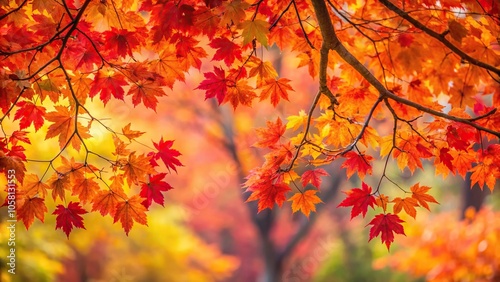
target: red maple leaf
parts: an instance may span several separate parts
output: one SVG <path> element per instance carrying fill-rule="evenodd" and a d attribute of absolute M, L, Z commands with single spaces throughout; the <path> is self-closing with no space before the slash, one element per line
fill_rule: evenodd
<path fill-rule="evenodd" d="M 336 207 L 347 207 L 352 206 L 351 215 L 351 219 L 362 213 L 364 218 L 370 205 L 373 209 L 376 202 L 375 197 L 371 194 L 372 188 L 366 184 L 367 183 L 362 182 L 362 188 L 355 188 L 343 193 L 345 193 L 348 196 Z"/>
<path fill-rule="evenodd" d="M 285 132 L 286 128 L 286 125 L 284 125 L 278 116 L 276 122 L 266 121 L 267 128 L 258 128 L 256 131 L 259 141 L 254 144 L 254 146 L 259 147 L 272 147 L 278 142 Z"/>
<path fill-rule="evenodd" d="M 475 132 L 472 127 L 461 125 L 455 126 L 451 125 L 447 127 L 446 136 L 446 141 L 448 142 L 449 146 L 458 150 L 467 150 L 472 141 L 474 141 L 475 137 Z"/>
<path fill-rule="evenodd" d="M 149 182 L 142 184 L 140 193 L 139 195 L 145 199 L 141 204 L 148 208 L 150 207 L 153 201 L 163 206 L 164 204 L 164 197 L 162 193 L 173 189 L 171 185 L 164 181 L 160 181 L 166 176 L 166 173 L 160 173 L 149 178 Z"/>
<path fill-rule="evenodd" d="M 314 186 L 319 189 L 322 181 L 321 176 L 327 176 L 329 175 L 324 169 L 318 168 L 320 169 L 311 170 L 304 172 L 302 176 L 301 177 L 302 186 L 304 187 L 309 183 L 310 183 Z"/>
<path fill-rule="evenodd" d="M 105 74 L 101 71 L 96 74 L 90 90 L 89 95 L 92 98 L 100 92 L 100 98 L 103 102 L 105 106 L 112 96 L 118 99 L 123 100 L 124 94 L 123 86 L 128 85 L 126 81 L 124 76 L 118 73 L 112 74 Z"/>
<path fill-rule="evenodd" d="M 399 43 L 401 47 L 406 47 L 410 46 L 413 42 L 414 41 L 414 37 L 410 34 L 406 33 L 401 33 L 398 37 L 398 43 Z"/>
<path fill-rule="evenodd" d="M 346 168 L 347 172 L 346 173 L 349 179 L 356 171 L 362 180 L 366 174 L 372 174 L 372 167 L 370 163 L 373 159 L 373 157 L 369 155 L 364 154 L 360 155 L 354 152 L 350 151 L 343 156 L 347 159 L 345 161 L 341 167 Z"/>
<path fill-rule="evenodd" d="M 17 130 L 13 132 L 9 138 L 9 142 L 16 146 L 17 142 L 23 142 L 27 144 L 32 144 L 27 136 L 27 134 L 30 132 Z"/>
<path fill-rule="evenodd" d="M 15 112 L 14 120 L 20 119 L 19 128 L 21 130 L 26 128 L 33 124 L 35 128 L 35 131 L 37 131 L 41 128 L 44 123 L 45 108 L 41 106 L 37 106 L 31 102 L 22 101 L 17 103 L 17 106 L 20 108 Z"/>
<path fill-rule="evenodd" d="M 441 163 L 445 164 L 448 169 L 453 172 L 454 172 L 455 169 L 454 168 L 452 162 L 454 158 L 449 153 L 450 150 L 447 148 L 441 148 L 440 151 L 439 159 Z"/>
<path fill-rule="evenodd" d="M 275 202 L 280 208 L 284 202 L 285 202 L 286 198 L 285 194 L 291 190 L 289 186 L 283 183 L 278 183 L 272 184 L 267 181 L 267 185 L 259 187 L 259 189 L 253 192 L 247 200 L 247 202 L 258 200 L 258 213 L 266 208 L 273 209 Z"/>
<path fill-rule="evenodd" d="M 381 239 L 382 243 L 385 243 L 389 251 L 391 243 L 394 241 L 394 233 L 399 234 L 405 235 L 403 225 L 402 227 L 401 223 L 405 222 L 396 215 L 388 213 L 389 214 L 380 214 L 375 217 L 368 225 L 374 225 L 370 228 L 369 241 L 376 237 L 381 233 Z"/>
<path fill-rule="evenodd" d="M 109 51 L 110 58 L 114 59 L 120 57 L 125 58 L 127 55 L 132 56 L 132 50 L 136 49 L 139 46 L 142 39 L 142 34 L 144 34 L 145 30 L 144 28 L 137 29 L 134 31 L 129 31 L 125 29 L 121 29 L 119 30 L 113 27 L 110 31 L 105 31 L 104 34 L 105 42 L 104 48 Z"/>
<path fill-rule="evenodd" d="M 241 50 L 239 46 L 228 39 L 224 37 L 222 38 L 215 38 L 210 42 L 209 46 L 217 50 L 212 60 L 218 61 L 223 60 L 228 67 L 233 63 L 235 59 L 241 60 L 242 58 L 241 54 Z"/>
<path fill-rule="evenodd" d="M 57 215 L 56 220 L 56 229 L 61 228 L 68 238 L 69 240 L 69 235 L 73 228 L 73 226 L 79 228 L 86 229 L 83 222 L 83 218 L 79 215 L 88 213 L 80 205 L 80 203 L 76 202 L 70 202 L 66 208 L 62 205 L 58 205 L 55 211 L 51 214 Z"/>
<path fill-rule="evenodd" d="M 227 88 L 225 72 L 222 68 L 214 67 L 214 72 L 204 73 L 205 78 L 196 89 L 206 90 L 206 94 L 205 99 L 212 98 L 216 97 L 217 101 L 218 101 L 219 105 L 223 102 L 227 93 Z"/>
<path fill-rule="evenodd" d="M 174 140 L 168 140 L 164 141 L 162 136 L 161 139 L 158 143 L 153 142 L 154 146 L 158 151 L 159 152 L 154 153 L 153 156 L 154 160 L 161 159 L 165 165 L 169 170 L 172 169 L 176 172 L 177 172 L 176 167 L 181 166 L 183 166 L 181 162 L 179 161 L 177 157 L 178 157 L 182 154 L 180 152 L 176 150 L 171 148 L 173 144 Z"/>

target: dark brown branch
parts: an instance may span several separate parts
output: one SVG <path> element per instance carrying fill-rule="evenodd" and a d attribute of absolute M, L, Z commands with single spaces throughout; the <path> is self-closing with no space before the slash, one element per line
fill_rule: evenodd
<path fill-rule="evenodd" d="M 390 10 L 394 12 L 404 19 L 411 23 L 417 28 L 421 30 L 430 36 L 438 40 L 456 54 L 462 59 L 472 64 L 490 71 L 500 76 L 500 69 L 497 68 L 489 64 L 483 62 L 477 59 L 473 58 L 460 49 L 454 45 L 441 34 L 438 33 L 427 27 L 423 24 L 411 16 L 406 12 L 400 9 L 388 0 L 380 0 L 381 3 Z"/>
<path fill-rule="evenodd" d="M 302 23 L 302 22 L 299 11 L 296 5 L 295 0 L 292 0 L 293 5 L 296 13 L 299 24 L 304 35 L 304 37 L 309 45 L 312 49 L 315 49 L 314 45 L 312 43 L 309 39 L 307 34 Z"/>
<path fill-rule="evenodd" d="M 16 12 L 22 8 L 27 2 L 27 0 L 24 0 L 19 6 L 15 8 L 0 16 L 0 21 L 7 17 L 11 14 Z"/>
<path fill-rule="evenodd" d="M 379 92 L 382 98 L 388 98 L 405 105 L 409 106 L 426 113 L 439 117 L 450 120 L 469 125 L 477 129 L 491 134 L 499 138 L 500 138 L 500 132 L 495 131 L 477 124 L 467 119 L 461 118 L 437 111 L 396 95 L 388 90 L 365 66 L 342 45 L 336 34 L 328 12 L 328 8 L 323 0 L 312 0 L 313 5 L 321 31 L 323 39 L 323 46 L 335 51 L 365 79 Z"/>

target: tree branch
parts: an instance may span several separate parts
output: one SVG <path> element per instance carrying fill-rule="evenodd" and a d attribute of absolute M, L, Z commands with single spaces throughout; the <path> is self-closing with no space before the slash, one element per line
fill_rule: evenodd
<path fill-rule="evenodd" d="M 495 131 L 479 125 L 468 119 L 461 118 L 438 111 L 434 110 L 412 101 L 398 96 L 386 89 L 384 85 L 355 57 L 342 45 L 336 34 L 328 12 L 328 9 L 324 0 L 312 0 L 312 2 L 323 39 L 323 45 L 337 52 L 341 58 L 350 65 L 370 83 L 379 93 L 382 98 L 388 98 L 400 103 L 414 108 L 426 113 L 439 117 L 450 120 L 469 125 L 477 129 L 491 134 L 499 138 L 500 138 L 500 132 Z"/>
<path fill-rule="evenodd" d="M 406 20 L 412 24 L 416 27 L 424 32 L 428 35 L 438 40 L 456 54 L 462 59 L 467 61 L 472 64 L 477 66 L 488 70 L 500 76 L 500 69 L 497 68 L 489 64 L 483 62 L 477 59 L 473 58 L 451 43 L 450 41 L 445 38 L 445 36 L 434 31 L 427 27 L 423 24 L 409 15 L 408 13 L 400 9 L 388 0 L 380 0 L 380 4 L 381 3 L 390 10 L 394 12 L 402 18 Z"/>

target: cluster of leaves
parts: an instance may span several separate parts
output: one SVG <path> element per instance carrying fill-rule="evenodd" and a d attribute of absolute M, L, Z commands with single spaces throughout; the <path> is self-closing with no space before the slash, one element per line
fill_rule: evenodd
<path fill-rule="evenodd" d="M 499 269 L 500 261 L 498 256 L 500 239 L 500 226 L 498 220 L 499 213 L 486 208 L 476 213 L 473 208 L 469 208 L 466 213 L 466 218 L 461 221 L 457 222 L 456 215 L 448 213 L 430 217 L 425 221 L 410 227 L 407 238 L 401 242 L 404 248 L 387 257 L 376 262 L 375 266 L 380 268 L 388 266 L 396 270 L 406 272 L 416 277 L 425 277 L 427 281 L 437 282 L 444 281 L 495 281 L 499 279 L 500 275 Z"/>
<path fill-rule="evenodd" d="M 158 101 L 176 81 L 184 81 L 190 68 L 201 69 L 202 61 L 212 51 L 213 71 L 204 72 L 205 79 L 196 87 L 221 104 L 250 106 L 254 100 L 268 100 L 275 106 L 293 90 L 290 80 L 279 76 L 274 66 L 257 55 L 257 47 L 275 47 L 296 53 L 300 61 L 298 67 L 307 67 L 312 78 L 319 77 L 319 88 L 309 112 L 288 117 L 286 126 L 280 118 L 257 131 L 259 138 L 256 146 L 269 150 L 263 165 L 251 172 L 245 185 L 252 193 L 248 201 L 258 200 L 259 210 L 283 204 L 287 199 L 292 202 L 292 209 L 309 215 L 321 201 L 317 194 L 321 185 L 321 178 L 328 175 L 323 168 L 315 168 L 298 175 L 302 167 L 326 165 L 341 158 L 348 177 L 356 174 L 362 179 L 372 173 L 373 151 L 380 148 L 380 157 L 386 159 L 384 171 L 373 194 L 366 184 L 349 192 L 343 206 L 353 206 L 357 215 L 376 203 L 385 212 L 372 220 L 370 238 L 381 235 L 388 248 L 394 233 L 405 233 L 396 214 L 402 210 L 414 216 L 416 206 L 428 207 L 427 187 L 416 184 L 411 189 L 412 197 L 388 199 L 380 191 L 384 179 L 395 184 L 385 173 L 390 159 L 395 159 L 400 170 L 423 168 L 422 160 L 434 161 L 437 174 L 472 172 L 473 183 L 492 188 L 500 175 L 498 145 L 482 145 L 487 140 L 497 140 L 500 135 L 499 91 L 500 55 L 495 45 L 499 36 L 498 4 L 488 1 L 415 1 L 401 8 L 388 1 L 258 0 L 251 3 L 244 0 L 143 0 L 105 0 L 101 1 L 43 0 L 25 1 L 11 0 L 0 7 L 0 54 L 2 61 L 0 72 L 0 123 L 12 118 L 19 126 L 8 133 L 2 128 L 0 172 L 14 167 L 24 196 L 19 196 L 19 215 L 28 228 L 35 216 L 43 220 L 45 189 L 52 189 L 52 199 L 64 201 L 66 189 L 79 196 L 79 201 L 56 207 L 58 226 L 68 235 L 73 226 L 82 227 L 83 204 L 92 204 L 92 210 L 121 221 L 127 234 L 134 221 L 146 224 L 144 212 L 153 202 L 163 204 L 162 192 L 172 189 L 163 179 L 166 175 L 155 170 L 156 160 L 162 159 L 167 169 L 175 169 L 180 163 L 170 141 L 155 143 L 156 150 L 143 153 L 129 152 L 119 136 L 124 136 L 131 141 L 141 134 L 127 127 L 119 134 L 102 123 L 85 105 L 91 99 L 100 99 L 105 107 L 111 100 L 124 100 L 156 111 Z M 24 176 L 26 158 L 22 144 L 30 143 L 23 130 L 30 129 L 39 130 L 48 123 L 46 139 L 57 138 L 62 152 L 50 160 L 45 174 L 40 178 L 31 174 Z M 103 127 L 115 137 L 115 159 L 94 153 L 86 144 L 93 126 Z M 89 157 L 104 160 L 111 165 L 113 176 L 106 179 L 102 176 L 103 170 L 90 162 Z M 80 162 L 63 158 L 62 153 L 69 147 L 85 152 Z M 140 193 L 129 197 L 122 190 L 125 185 L 142 185 Z M 393 120 L 393 130 L 374 130 L 387 120 Z M 394 203 L 393 215 L 386 213 L 387 202 Z M 356 197 L 366 198 L 367 204 L 354 203 Z M 50 167 L 55 173 L 48 179 L 44 179 Z M 63 163 L 58 168 L 53 164 L 57 159 Z M 108 189 L 96 188 L 98 181 Z M 292 136 L 284 138 L 287 129 Z M 295 181 L 300 178 L 301 189 Z"/>
<path fill-rule="evenodd" d="M 424 169 L 424 161 L 433 164 L 437 175 L 460 174 L 471 173 L 472 185 L 486 186 L 492 191 L 500 174 L 499 165 L 500 145 L 494 144 L 500 136 L 500 115 L 497 111 L 500 103 L 500 56 L 497 39 L 499 35 L 498 5 L 472 1 L 450 1 L 436 3 L 427 1 L 416 1 L 401 8 L 388 1 L 364 1 L 345 5 L 336 2 L 312 1 L 319 28 L 304 31 L 311 48 L 308 52 L 310 60 L 308 66 L 311 77 L 319 76 L 319 91 L 308 113 L 302 111 L 297 115 L 288 117 L 286 125 L 279 119 L 256 131 L 259 139 L 255 146 L 268 149 L 263 165 L 251 172 L 244 186 L 252 193 L 249 200 L 258 200 L 259 210 L 280 206 L 288 199 L 294 212 L 300 209 L 307 216 L 321 200 L 316 194 L 320 189 L 321 177 L 326 176 L 326 171 L 318 167 L 340 160 L 348 178 L 356 174 L 362 180 L 373 172 L 373 163 L 378 158 L 385 160 L 382 173 L 374 190 L 364 182 L 361 187 L 346 192 L 347 198 L 338 206 L 352 206 L 352 217 L 365 212 L 369 206 L 377 206 L 382 212 L 370 221 L 370 240 L 379 235 L 389 249 L 395 234 L 405 234 L 399 214 L 403 211 L 415 218 L 419 206 L 429 210 L 428 202 L 438 203 L 428 192 L 430 188 L 416 183 L 408 191 L 390 178 L 386 173 L 392 159 L 401 171 L 409 170 L 412 174 L 418 169 Z M 411 196 L 389 198 L 381 191 L 390 185 Z M 362 64 L 363 60 L 369 63 L 369 70 Z M 393 203 L 392 214 L 386 206 Z M 460 16 L 450 10 L 458 8 Z M 297 56 L 302 59 L 306 55 L 302 53 Z M 378 150 L 379 158 L 373 155 Z M 319 105 L 320 112 L 314 112 Z M 479 20 L 477 14 L 484 15 Z M 295 40 L 288 45 L 294 46 Z"/>

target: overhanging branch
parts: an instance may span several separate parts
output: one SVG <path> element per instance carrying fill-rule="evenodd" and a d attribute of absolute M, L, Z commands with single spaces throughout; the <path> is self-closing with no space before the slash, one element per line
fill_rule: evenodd
<path fill-rule="evenodd" d="M 404 11 L 400 9 L 388 0 L 380 0 L 380 4 L 381 3 L 390 10 L 394 12 L 402 18 L 414 25 L 417 28 L 421 30 L 430 36 L 436 39 L 448 48 L 462 59 L 472 64 L 490 71 L 500 76 L 500 69 L 474 58 L 470 56 L 454 45 L 450 41 L 446 39 L 444 35 L 438 33 L 427 27 L 419 21 L 410 16 L 409 14 Z"/>
<path fill-rule="evenodd" d="M 328 9 L 324 0 L 312 0 L 312 2 L 323 39 L 322 49 L 325 48 L 336 51 L 342 59 L 351 66 L 378 91 L 381 98 L 387 98 L 408 106 L 412 107 L 421 111 L 435 116 L 469 125 L 477 129 L 491 134 L 499 138 L 500 138 L 500 132 L 495 131 L 477 124 L 469 119 L 462 118 L 450 115 L 430 108 L 398 96 L 388 90 L 366 67 L 343 46 L 336 34 L 328 12 Z M 320 65 L 326 78 L 326 64 L 324 65 L 320 64 Z M 496 73 L 500 73 L 498 69 L 494 68 Z M 320 68 L 320 74 L 323 72 Z M 320 78 L 320 84 L 322 81 L 320 76 Z"/>

